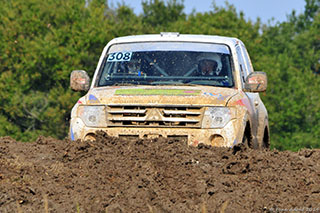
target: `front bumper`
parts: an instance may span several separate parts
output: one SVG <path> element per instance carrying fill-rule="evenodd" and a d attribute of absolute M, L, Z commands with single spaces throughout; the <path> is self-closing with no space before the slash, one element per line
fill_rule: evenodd
<path fill-rule="evenodd" d="M 163 128 L 165 127 L 158 128 L 154 127 L 146 128 L 124 127 L 116 127 L 96 128 L 86 127 L 80 118 L 76 118 L 71 120 L 70 131 L 70 138 L 73 140 L 81 139 L 79 140 L 85 140 L 88 135 L 93 135 L 96 131 L 100 130 L 105 131 L 108 135 L 116 137 L 126 137 L 149 138 L 156 138 L 160 137 L 169 138 L 183 138 L 187 141 L 188 145 L 196 146 L 200 143 L 220 147 L 231 147 L 237 143 L 237 140 L 239 129 L 235 127 L 237 126 L 236 119 L 231 120 L 224 128 L 210 129 L 186 128 Z"/>

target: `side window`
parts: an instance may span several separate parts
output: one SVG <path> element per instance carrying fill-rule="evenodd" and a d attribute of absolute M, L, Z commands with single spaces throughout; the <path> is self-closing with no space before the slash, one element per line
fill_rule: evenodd
<path fill-rule="evenodd" d="M 242 86 L 244 86 L 245 79 L 247 75 L 246 67 L 243 59 L 241 51 L 240 46 L 236 46 L 237 58 L 238 58 L 240 73 L 242 81 Z"/>
<path fill-rule="evenodd" d="M 253 73 L 253 70 L 251 62 L 247 51 L 244 45 L 242 44 L 241 46 L 243 51 L 242 52 L 244 57 L 244 61 L 246 66 L 247 72 L 248 72 L 247 75 L 251 73 L 252 71 Z"/>

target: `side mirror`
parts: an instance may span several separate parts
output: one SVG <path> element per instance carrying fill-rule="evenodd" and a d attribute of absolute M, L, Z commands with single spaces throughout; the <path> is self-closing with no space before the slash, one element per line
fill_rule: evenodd
<path fill-rule="evenodd" d="M 247 77 L 245 83 L 245 91 L 248 92 L 262 92 L 266 91 L 267 87 L 267 77 L 266 73 L 262 72 L 251 72 Z"/>
<path fill-rule="evenodd" d="M 70 76 L 70 86 L 72 90 L 79 91 L 87 91 L 89 90 L 90 82 L 90 78 L 87 73 L 86 71 L 82 70 L 73 70 Z"/>

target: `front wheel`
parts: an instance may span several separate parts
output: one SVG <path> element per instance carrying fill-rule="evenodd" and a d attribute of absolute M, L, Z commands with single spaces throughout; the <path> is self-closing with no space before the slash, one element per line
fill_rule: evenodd
<path fill-rule="evenodd" d="M 244 144 L 246 147 L 250 147 L 251 149 L 249 141 L 249 137 L 245 134 L 243 135 L 242 144 Z"/>
<path fill-rule="evenodd" d="M 259 149 L 259 147 L 258 143 L 255 142 L 251 139 L 253 138 L 249 136 L 251 135 L 245 134 L 243 135 L 242 144 L 243 144 L 247 147 L 253 149 Z"/>

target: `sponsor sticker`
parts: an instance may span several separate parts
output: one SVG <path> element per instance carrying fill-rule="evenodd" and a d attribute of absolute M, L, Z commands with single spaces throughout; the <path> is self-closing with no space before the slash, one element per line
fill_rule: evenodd
<path fill-rule="evenodd" d="M 174 89 L 120 89 L 115 92 L 115 95 L 163 95 L 180 96 L 178 95 L 185 96 L 190 96 L 199 95 L 201 91 L 199 90 L 192 90 Z"/>

